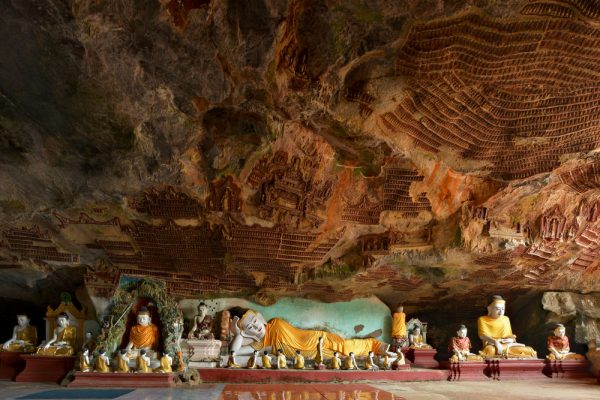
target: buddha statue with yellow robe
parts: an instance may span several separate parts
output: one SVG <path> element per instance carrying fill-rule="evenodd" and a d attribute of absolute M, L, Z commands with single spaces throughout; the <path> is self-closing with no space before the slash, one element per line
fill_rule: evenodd
<path fill-rule="evenodd" d="M 160 334 L 157 326 L 151 322 L 151 316 L 149 311 L 143 306 L 137 314 L 137 324 L 132 327 L 129 336 L 129 341 L 127 347 L 128 352 L 134 349 L 143 349 L 148 351 L 151 350 L 155 351 L 158 347 Z"/>
<path fill-rule="evenodd" d="M 36 354 L 48 356 L 70 356 L 74 354 L 74 350 L 76 337 L 76 327 L 69 325 L 69 316 L 65 313 L 61 313 L 57 318 L 57 326 L 53 332 L 53 336 L 46 344 L 39 346 Z"/>
<path fill-rule="evenodd" d="M 494 296 L 492 301 L 488 306 L 488 315 L 478 318 L 478 334 L 483 343 L 483 349 L 479 352 L 481 356 L 487 359 L 492 358 L 537 358 L 537 353 L 533 348 L 516 342 L 516 337 L 512 331 L 510 321 L 508 317 L 504 315 L 505 311 L 505 300 L 498 296 Z"/>
<path fill-rule="evenodd" d="M 553 335 L 548 337 L 547 340 L 548 354 L 546 358 L 553 361 L 558 360 L 585 360 L 585 356 L 571 352 L 570 350 L 569 340 L 565 333 L 566 330 L 563 324 L 558 324 L 554 330 Z"/>
<path fill-rule="evenodd" d="M 351 352 L 359 356 L 367 356 L 370 350 L 377 354 L 384 354 L 388 350 L 389 345 L 373 338 L 353 339 L 345 339 L 336 334 L 324 331 L 300 329 L 295 327 L 283 319 L 273 318 L 267 323 L 261 314 L 253 310 L 247 310 L 241 317 L 235 316 L 232 321 L 231 329 L 234 336 L 230 348 L 241 355 L 250 355 L 254 350 L 264 349 L 272 352 L 281 349 L 286 356 L 293 357 L 296 350 L 300 350 L 304 356 L 315 359 L 318 355 L 318 349 L 322 348 L 322 356 L 331 357 L 334 351 L 347 355 Z M 321 337 L 322 344 L 318 343 Z"/>
<path fill-rule="evenodd" d="M 422 333 L 421 334 L 421 329 L 419 326 L 415 326 L 409 336 L 410 346 L 410 348 L 415 349 L 431 349 L 432 347 L 426 343 Z"/>
<path fill-rule="evenodd" d="M 6 342 L 4 344 L 2 348 L 4 351 L 15 352 L 35 352 L 35 347 L 37 343 L 37 331 L 36 327 L 30 325 L 30 319 L 25 315 L 17 315 L 17 324 L 13 329 L 13 336 Z"/>

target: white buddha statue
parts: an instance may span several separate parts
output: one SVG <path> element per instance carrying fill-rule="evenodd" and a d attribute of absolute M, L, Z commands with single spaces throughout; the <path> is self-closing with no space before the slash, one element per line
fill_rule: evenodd
<path fill-rule="evenodd" d="M 13 329 L 13 334 L 11 338 L 3 344 L 3 350 L 14 352 L 34 352 L 37 341 L 37 329 L 33 326 L 30 325 L 30 320 L 27 315 L 17 315 L 17 324 Z"/>
<path fill-rule="evenodd" d="M 69 325 L 69 316 L 65 313 L 61 313 L 57 318 L 57 325 L 53 332 L 52 338 L 47 342 L 38 348 L 37 353 L 38 355 L 61 356 L 70 356 L 74 354 L 74 350 L 76 337 L 76 328 Z"/>
<path fill-rule="evenodd" d="M 132 350 L 139 350 L 144 349 L 149 356 L 154 356 L 159 344 L 159 330 L 157 326 L 151 322 L 151 316 L 149 311 L 143 306 L 137 314 L 137 324 L 132 327 L 129 336 L 129 341 L 126 347 L 129 354 L 133 356 L 137 353 Z"/>

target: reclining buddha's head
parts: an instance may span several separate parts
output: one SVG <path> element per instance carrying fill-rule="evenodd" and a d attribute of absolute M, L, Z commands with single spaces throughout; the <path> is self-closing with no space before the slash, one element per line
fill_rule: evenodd
<path fill-rule="evenodd" d="M 266 331 L 266 321 L 260 313 L 250 309 L 249 309 L 237 320 L 238 327 L 242 336 L 247 337 L 253 339 L 257 341 L 262 341 L 265 335 Z"/>

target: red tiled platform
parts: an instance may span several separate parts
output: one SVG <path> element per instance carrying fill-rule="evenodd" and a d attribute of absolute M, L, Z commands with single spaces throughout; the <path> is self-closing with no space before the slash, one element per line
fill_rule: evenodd
<path fill-rule="evenodd" d="M 441 368 L 442 368 L 448 371 L 448 381 L 466 381 L 489 380 L 489 377 L 485 373 L 488 364 L 484 362 L 463 362 L 451 363 L 448 361 L 440 362 Z"/>
<path fill-rule="evenodd" d="M 357 370 L 351 371 L 337 370 L 296 370 L 292 369 L 278 370 L 260 370 L 217 368 L 203 368 L 198 370 L 202 382 L 251 383 L 296 382 L 318 382 L 369 381 L 438 381 L 445 380 L 447 376 L 447 371 L 440 370 L 410 369 L 391 371 L 377 371 Z"/>
<path fill-rule="evenodd" d="M 7 379 L 14 380 L 17 375 L 24 369 L 25 363 L 22 356 L 29 353 L 17 352 L 0 352 L 0 379 Z"/>
<path fill-rule="evenodd" d="M 487 365 L 485 371 L 485 375 L 492 379 L 498 380 L 519 379 L 523 380 L 530 379 L 536 379 L 545 378 L 542 373 L 544 366 L 544 360 L 540 359 L 524 360 L 499 359 L 497 360 L 486 360 L 485 362 Z"/>
<path fill-rule="evenodd" d="M 74 376 L 74 380 L 67 386 L 72 387 L 95 387 L 128 388 L 155 388 L 174 387 L 174 382 L 173 375 L 165 373 L 110 373 L 88 372 L 76 372 Z"/>
<path fill-rule="evenodd" d="M 406 359 L 410 361 L 414 367 L 423 368 L 439 368 L 439 363 L 434 357 L 438 351 L 435 349 L 408 349 L 404 352 Z"/>
<path fill-rule="evenodd" d="M 366 384 L 346 384 L 342 385 L 336 384 L 276 384 L 272 385 L 256 384 L 229 384 L 224 387 L 219 399 L 220 400 L 257 399 L 268 399 L 277 398 L 293 400 L 332 400 L 343 399 L 380 400 L 403 400 L 402 397 L 395 396 L 391 393 L 371 386 Z"/>
<path fill-rule="evenodd" d="M 545 360 L 543 370 L 543 374 L 551 378 L 583 378 L 591 376 L 589 369 L 589 362 L 586 360 L 575 360 L 555 361 Z"/>
<path fill-rule="evenodd" d="M 59 356 L 22 355 L 22 357 L 25 362 L 25 367 L 23 371 L 17 375 L 15 380 L 18 382 L 47 382 L 60 383 L 67 373 L 73 369 L 74 367 L 76 357 Z"/>

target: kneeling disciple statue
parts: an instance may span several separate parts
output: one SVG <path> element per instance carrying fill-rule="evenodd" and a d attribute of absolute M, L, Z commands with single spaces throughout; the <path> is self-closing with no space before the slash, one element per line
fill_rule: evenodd
<path fill-rule="evenodd" d="M 13 329 L 13 335 L 3 346 L 3 350 L 11 352 L 34 352 L 37 341 L 37 331 L 36 327 L 30 325 L 30 319 L 25 315 L 17 315 L 17 324 Z"/>
<path fill-rule="evenodd" d="M 365 364 L 365 369 L 368 370 L 372 370 L 374 371 L 379 369 L 379 368 L 376 364 L 376 362 L 374 358 L 375 357 L 373 351 L 369 352 L 368 357 Z"/>
<path fill-rule="evenodd" d="M 583 360 L 586 358 L 582 355 L 570 352 L 569 338 L 565 335 L 565 328 L 563 324 L 558 324 L 554 330 L 554 335 L 547 338 L 547 345 L 549 354 L 545 357 L 549 360 Z"/>
<path fill-rule="evenodd" d="M 74 354 L 74 343 L 76 339 L 76 328 L 69 325 L 69 316 L 65 313 L 60 313 L 57 318 L 57 326 L 53 332 L 53 337 L 45 344 L 39 347 L 35 354 L 49 356 L 70 356 Z"/>
<path fill-rule="evenodd" d="M 137 372 L 142 373 L 148 373 L 152 372 L 151 368 L 150 367 L 150 358 L 147 354 L 147 353 L 145 349 L 141 349 L 138 354 L 136 361 L 137 368 Z"/>
<path fill-rule="evenodd" d="M 108 373 L 110 371 L 109 364 L 110 366 L 110 361 L 106 354 L 106 352 L 104 349 L 100 349 L 98 353 L 98 356 L 95 361 L 95 365 L 94 372 Z"/>
<path fill-rule="evenodd" d="M 129 357 L 127 356 L 127 352 L 125 349 L 121 349 L 119 352 L 118 356 L 116 358 L 116 370 L 113 372 L 123 373 L 127 373 L 130 371 L 129 366 Z"/>
<path fill-rule="evenodd" d="M 450 360 L 451 362 L 468 361 L 483 361 L 482 357 L 478 355 L 471 353 L 470 350 L 472 346 L 469 338 L 467 335 L 467 329 L 465 325 L 461 325 L 457 332 L 457 336 L 453 337 L 450 342 L 449 349 L 452 353 Z"/>
<path fill-rule="evenodd" d="M 84 348 L 79 358 L 79 371 L 84 372 L 90 372 L 91 370 L 90 366 L 89 351 L 87 348 Z"/>
<path fill-rule="evenodd" d="M 419 326 L 415 326 L 409 336 L 410 346 L 410 348 L 417 349 L 431 349 L 432 347 L 426 343 L 421 333 L 421 329 Z"/>
<path fill-rule="evenodd" d="M 358 366 L 353 352 L 350 352 L 350 353 L 346 359 L 344 365 L 344 369 L 347 370 L 357 370 L 358 368 Z"/>
<path fill-rule="evenodd" d="M 305 360 L 300 351 L 298 350 L 297 349 L 296 354 L 294 357 L 294 369 L 304 369 L 305 364 Z"/>
<path fill-rule="evenodd" d="M 246 367 L 248 369 L 256 369 L 258 366 L 257 359 L 258 361 L 258 352 L 259 351 L 255 350 L 252 355 L 253 356 L 250 356 L 247 362 Z"/>
<path fill-rule="evenodd" d="M 512 331 L 510 321 L 508 317 L 504 315 L 505 311 L 505 300 L 500 296 L 494 296 L 492 301 L 488 306 L 488 315 L 478 318 L 478 334 L 483 343 L 483 348 L 479 354 L 485 358 L 537 358 L 537 353 L 533 348 L 516 342 L 516 337 Z"/>
<path fill-rule="evenodd" d="M 261 361 L 262 361 L 262 368 L 265 369 L 271 369 L 272 367 L 271 361 L 271 357 L 268 352 L 268 351 L 265 350 L 263 353 Z"/>
<path fill-rule="evenodd" d="M 286 369 L 287 367 L 287 359 L 282 349 L 278 349 L 277 354 L 276 370 L 277 369 Z"/>
<path fill-rule="evenodd" d="M 229 368 L 241 368 L 241 365 L 236 362 L 235 357 L 236 354 L 235 351 L 230 351 L 230 354 L 228 359 L 227 366 Z"/>
<path fill-rule="evenodd" d="M 334 351 L 331 361 L 331 369 L 336 370 L 340 370 L 342 365 L 342 362 L 337 351 Z"/>
<path fill-rule="evenodd" d="M 172 357 L 170 357 L 168 353 L 164 352 L 160 360 L 160 367 L 155 369 L 154 372 L 165 373 L 169 373 L 173 372 L 172 369 Z"/>

